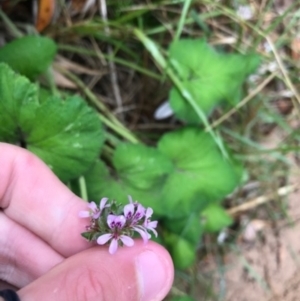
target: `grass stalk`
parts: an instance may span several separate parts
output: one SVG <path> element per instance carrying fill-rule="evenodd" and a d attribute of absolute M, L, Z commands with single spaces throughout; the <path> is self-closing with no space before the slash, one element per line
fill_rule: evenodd
<path fill-rule="evenodd" d="M 71 73 L 57 66 L 58 71 L 60 72 L 76 84 L 82 91 L 90 101 L 96 108 L 107 116 L 106 118 L 103 114 L 99 114 L 99 118 L 103 123 L 122 137 L 129 141 L 133 143 L 137 143 L 139 142 L 137 138 L 117 119 L 95 95 L 78 77 Z"/>
<path fill-rule="evenodd" d="M 210 125 L 206 116 L 199 106 L 197 104 L 190 92 L 184 88 L 183 84 L 177 76 L 170 67 L 164 57 L 155 43 L 150 39 L 144 35 L 144 33 L 137 29 L 134 29 L 133 31 L 137 38 L 143 43 L 146 48 L 151 54 L 157 63 L 161 68 L 166 73 L 185 99 L 192 107 L 204 125 L 207 131 L 212 137 L 219 148 L 222 154 L 225 158 L 229 158 L 227 152 L 219 135 L 215 133 Z"/>
<path fill-rule="evenodd" d="M 192 1 L 193 0 L 186 0 L 184 3 L 183 8 L 180 19 L 178 23 L 178 25 L 177 30 L 175 35 L 174 40 L 175 41 L 179 39 L 183 30 L 185 23 L 189 8 L 190 8 Z"/>

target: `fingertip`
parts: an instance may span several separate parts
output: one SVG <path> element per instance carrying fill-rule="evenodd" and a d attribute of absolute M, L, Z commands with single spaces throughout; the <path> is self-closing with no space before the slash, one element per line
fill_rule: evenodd
<path fill-rule="evenodd" d="M 141 296 L 141 301 L 155 301 L 162 300 L 166 296 L 170 289 L 172 285 L 174 276 L 174 269 L 172 261 L 170 256 L 166 249 L 159 245 L 153 242 L 150 242 L 144 251 L 139 254 L 136 259 L 136 263 L 137 273 L 139 284 Z"/>
<path fill-rule="evenodd" d="M 19 291 L 20 296 L 22 301 L 39 300 L 49 301 L 54 299 L 67 301 L 72 300 L 90 301 L 94 300 L 101 301 L 107 300 L 132 301 L 157 301 L 162 300 L 167 294 L 171 287 L 173 281 L 174 271 L 171 258 L 167 251 L 161 246 L 151 241 L 146 245 L 138 239 L 133 247 L 127 247 L 119 248 L 115 255 L 109 254 L 107 246 L 97 246 L 77 254 L 67 259 L 44 276 Z"/>

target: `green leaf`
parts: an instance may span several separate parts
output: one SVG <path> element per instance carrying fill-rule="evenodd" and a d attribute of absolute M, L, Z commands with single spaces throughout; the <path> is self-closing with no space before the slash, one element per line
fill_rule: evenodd
<path fill-rule="evenodd" d="M 233 222 L 232 218 L 228 215 L 224 208 L 219 205 L 215 204 L 212 204 L 207 207 L 201 213 L 202 218 L 203 217 L 204 221 L 203 225 L 205 233 L 206 232 L 217 232 L 224 228 L 225 227 L 230 226 Z"/>
<path fill-rule="evenodd" d="M 114 171 L 111 173 L 102 161 L 98 161 L 85 176 L 89 199 L 93 200 L 97 200 L 105 196 L 111 198 L 115 199 L 120 202 L 128 202 L 127 196 L 130 195 L 144 205 L 152 207 L 156 214 L 163 214 L 163 209 L 161 205 L 161 193 L 164 182 L 167 176 L 172 170 L 173 166 L 170 160 L 156 149 L 142 145 L 124 143 L 119 145 L 114 153 L 113 158 Z"/>
<path fill-rule="evenodd" d="M 89 170 L 85 173 L 84 178 L 85 178 L 88 197 L 88 200 L 98 202 L 101 198 L 106 197 L 116 200 L 121 203 L 128 201 L 127 196 L 129 192 L 122 184 L 117 182 L 111 175 L 107 166 L 101 160 L 97 160 Z"/>
<path fill-rule="evenodd" d="M 247 76 L 254 72 L 259 64 L 259 56 L 254 54 L 247 55 L 218 53 L 212 48 L 207 43 L 204 39 L 195 40 L 189 39 L 174 41 L 171 45 L 169 51 L 170 61 L 181 79 L 183 85 L 192 95 L 203 112 L 209 115 L 213 108 L 223 102 L 233 105 L 237 103 L 241 97 L 242 91 L 241 87 Z M 170 104 L 178 118 L 182 119 L 189 122 L 199 122 L 199 118 L 177 89 L 173 87 L 170 92 Z"/>
<path fill-rule="evenodd" d="M 40 105 L 37 98 L 38 93 L 36 85 L 32 84 L 24 77 L 17 75 L 6 65 L 0 63 L 0 140 L 20 145 L 27 148 L 44 160 L 63 181 L 67 181 L 80 175 L 87 170 L 95 160 L 103 143 L 104 137 L 100 121 L 96 113 L 79 97 L 70 97 L 63 101 L 55 97 L 49 98 Z"/>
<path fill-rule="evenodd" d="M 98 201 L 103 197 L 107 197 L 111 199 L 117 200 L 119 202 L 124 204 L 128 203 L 128 195 L 130 195 L 136 200 L 137 200 L 146 207 L 152 207 L 156 215 L 163 215 L 164 211 L 161 205 L 161 200 L 160 196 L 162 188 L 162 184 L 158 183 L 153 186 L 147 190 L 143 189 L 139 189 L 130 185 L 131 184 L 125 181 L 115 172 L 110 172 L 109 168 L 101 161 L 97 160 L 90 170 L 86 172 L 85 177 L 88 196 L 89 200 Z"/>
<path fill-rule="evenodd" d="M 31 79 L 33 79 L 40 74 L 46 71 L 52 62 L 56 54 L 57 47 L 53 40 L 46 37 L 36 36 L 26 36 L 21 38 L 14 40 L 6 45 L 0 49 L 0 62 L 6 63 L 13 69 L 21 74 L 26 76 Z"/>
<path fill-rule="evenodd" d="M 177 296 L 179 297 L 174 297 L 170 300 L 173 301 L 194 301 L 196 300 L 188 296 Z"/>
<path fill-rule="evenodd" d="M 21 123 L 27 123 L 27 121 L 34 117 L 34 110 L 39 106 L 37 95 L 38 87 L 32 84 L 24 77 L 20 76 L 15 73 L 5 64 L 0 63 L 0 140 L 12 143 L 18 141 L 20 145 L 26 137 L 22 137 L 21 127 Z"/>
<path fill-rule="evenodd" d="M 168 219 L 164 218 L 160 224 L 162 225 L 164 230 L 163 235 L 163 240 L 170 251 L 174 261 L 176 267 L 181 268 L 185 268 L 190 266 L 194 262 L 198 245 L 203 231 L 203 227 L 198 213 L 191 213 L 189 217 L 185 218 L 177 219 Z"/>
<path fill-rule="evenodd" d="M 186 240 L 173 233 L 165 233 L 164 238 L 165 236 L 165 242 L 168 249 L 169 250 L 173 260 L 175 267 L 179 269 L 185 269 L 189 267 L 195 262 L 196 258 L 196 250 L 194 246 L 192 245 Z"/>
<path fill-rule="evenodd" d="M 198 213 L 191 213 L 188 217 L 182 218 L 175 218 L 167 219 L 169 218 L 164 218 L 162 225 L 173 233 L 186 240 L 195 248 L 196 248 L 199 243 L 201 236 L 203 232 L 203 227 Z"/>
<path fill-rule="evenodd" d="M 124 143 L 119 145 L 114 153 L 113 164 L 118 172 L 118 176 L 126 183 L 133 187 L 140 189 L 148 189 L 165 180 L 167 174 L 171 172 L 173 167 L 171 161 L 164 155 L 154 148 L 152 148 L 139 144 L 134 144 Z"/>
<path fill-rule="evenodd" d="M 195 128 L 184 128 L 184 129 L 168 133 L 163 136 L 159 142 L 158 146 L 159 150 L 171 159 L 174 165 L 174 171 L 169 175 L 163 188 L 161 200 L 165 210 L 165 214 L 172 218 L 188 216 L 192 212 L 197 212 L 206 207 L 208 203 L 213 202 L 220 201 L 236 187 L 240 182 L 242 168 L 236 166 L 231 162 L 223 158 L 210 135 Z"/>
<path fill-rule="evenodd" d="M 66 181 L 80 175 L 88 169 L 90 165 L 94 162 L 104 141 L 104 137 L 100 121 L 96 114 L 80 97 L 74 96 L 62 101 L 58 98 L 50 98 L 37 109 L 35 118 L 32 119 L 30 125 L 24 128 L 27 133 L 27 137 L 28 149 L 36 154 L 45 161 L 62 180 Z"/>

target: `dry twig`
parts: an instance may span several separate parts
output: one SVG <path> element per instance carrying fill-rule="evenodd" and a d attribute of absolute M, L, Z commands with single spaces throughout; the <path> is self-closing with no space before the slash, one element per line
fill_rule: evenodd
<path fill-rule="evenodd" d="M 260 196 L 247 202 L 232 208 L 228 210 L 227 211 L 228 214 L 233 215 L 237 214 L 241 212 L 250 210 L 258 206 L 271 201 L 275 199 L 279 196 L 285 196 L 297 190 L 297 186 L 295 185 L 288 185 L 278 189 L 275 193 L 271 193 L 267 195 Z"/>

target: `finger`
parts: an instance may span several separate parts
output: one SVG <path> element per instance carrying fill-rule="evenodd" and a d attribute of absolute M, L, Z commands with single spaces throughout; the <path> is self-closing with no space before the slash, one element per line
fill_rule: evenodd
<path fill-rule="evenodd" d="M 150 242 L 146 245 L 139 241 L 131 248 L 125 247 L 121 249 L 114 255 L 110 255 L 106 247 L 96 247 L 82 252 L 67 259 L 48 273 L 21 290 L 18 293 L 22 301 L 50 301 L 57 300 L 72 301 L 76 300 L 85 301 L 102 301 L 106 300 L 131 301 L 155 301 L 162 300 L 170 289 L 173 279 L 173 266 L 169 254 L 161 246 Z"/>
<path fill-rule="evenodd" d="M 59 180 L 41 160 L 26 150 L 4 143 L 0 143 L 0 206 L 8 217 L 39 236 L 60 253 L 65 256 L 71 255 L 88 247 L 87 242 L 80 237 L 80 234 L 85 227 L 87 221 L 78 218 L 78 211 L 86 209 L 86 203 L 76 196 L 64 185 Z"/>
<path fill-rule="evenodd" d="M 22 287 L 26 285 L 47 272 L 54 266 L 61 262 L 65 258 L 56 252 L 46 243 L 31 232 L 24 228 L 7 217 L 4 213 L 0 211 L 0 246 L 1 244 L 0 253 L 0 279 L 5 281 L 17 287 Z"/>
<path fill-rule="evenodd" d="M 18 289 L 16 287 L 4 281 L 0 280 L 0 290 L 9 289 L 14 290 Z"/>

